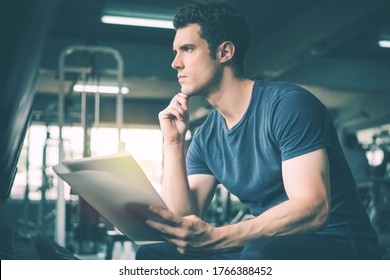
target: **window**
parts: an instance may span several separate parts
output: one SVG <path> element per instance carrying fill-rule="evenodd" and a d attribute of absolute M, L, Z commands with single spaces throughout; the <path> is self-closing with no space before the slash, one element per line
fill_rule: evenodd
<path fill-rule="evenodd" d="M 18 172 L 15 179 L 11 194 L 11 199 L 24 199 L 27 184 L 29 188 L 28 197 L 31 200 L 41 200 L 43 190 L 47 199 L 56 199 L 57 195 L 56 187 L 58 178 L 52 170 L 52 166 L 58 163 L 58 140 L 59 130 L 57 126 L 31 125 L 27 134 L 18 165 Z M 142 129 L 126 128 L 122 130 L 121 136 L 125 151 L 130 152 L 143 170 L 155 188 L 159 192 L 161 188 L 162 166 L 162 136 L 159 129 Z M 91 131 L 91 155 L 107 155 L 116 153 L 118 150 L 118 132 L 116 128 L 93 128 Z M 83 141 L 83 131 L 81 127 L 73 126 L 75 127 L 63 127 L 63 133 L 65 158 L 82 158 L 84 148 Z M 70 191 L 66 188 L 65 193 L 66 198 L 70 199 Z"/>

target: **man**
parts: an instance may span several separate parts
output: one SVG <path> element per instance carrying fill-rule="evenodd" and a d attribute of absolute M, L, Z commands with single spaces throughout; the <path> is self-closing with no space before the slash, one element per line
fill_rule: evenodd
<path fill-rule="evenodd" d="M 249 30 L 247 22 L 237 10 L 225 3 L 208 1 L 187 4 L 180 9 L 174 20 L 176 34 L 173 44 L 175 57 L 171 66 L 177 70 L 181 91 L 172 100 L 168 107 L 158 115 L 164 140 L 164 167 L 162 195 L 170 210 L 151 206 L 150 210 L 163 218 L 167 222 L 147 221 L 148 225 L 162 233 L 168 242 L 140 247 L 137 253 L 137 259 L 338 259 L 380 258 L 376 237 L 366 214 L 358 200 L 353 179 L 338 142 L 336 133 L 326 108 L 311 94 L 297 86 L 286 83 L 255 81 L 243 78 L 243 58 L 249 44 Z M 219 182 L 248 206 L 255 218 L 216 228 L 200 219 L 208 207 Z M 215 108 L 195 135 L 187 153 L 185 149 L 185 135 L 189 125 L 188 100 L 195 95 L 204 96 Z"/>

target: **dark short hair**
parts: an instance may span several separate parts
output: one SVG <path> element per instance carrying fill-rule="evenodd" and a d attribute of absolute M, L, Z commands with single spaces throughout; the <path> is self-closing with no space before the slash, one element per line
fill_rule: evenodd
<path fill-rule="evenodd" d="M 173 24 L 176 30 L 187 26 L 190 24 L 200 24 L 200 37 L 206 40 L 209 46 L 211 58 L 215 59 L 218 46 L 225 41 L 231 41 L 235 46 L 235 53 L 231 61 L 232 66 L 234 69 L 235 75 L 240 76 L 243 74 L 243 62 L 245 54 L 249 48 L 250 40 L 250 30 L 248 22 L 241 12 L 226 2 L 222 1 L 195 1 L 187 3 L 179 9 L 173 21 Z"/>

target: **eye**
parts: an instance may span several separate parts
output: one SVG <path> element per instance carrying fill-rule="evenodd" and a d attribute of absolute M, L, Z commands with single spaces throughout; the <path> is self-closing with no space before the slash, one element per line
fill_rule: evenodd
<path fill-rule="evenodd" d="M 192 52 L 194 48 L 193 46 L 184 46 L 183 49 L 184 52 Z"/>

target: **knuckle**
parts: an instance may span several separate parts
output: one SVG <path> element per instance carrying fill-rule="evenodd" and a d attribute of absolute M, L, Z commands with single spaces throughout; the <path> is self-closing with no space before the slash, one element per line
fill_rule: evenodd
<path fill-rule="evenodd" d="M 189 243 L 184 241 L 182 241 L 178 244 L 178 248 L 179 248 L 184 251 L 188 250 L 191 247 Z"/>
<path fill-rule="evenodd" d="M 186 241 L 190 239 L 191 235 L 188 231 L 184 231 L 179 234 L 180 239 Z"/>
<path fill-rule="evenodd" d="M 166 215 L 167 218 L 171 220 L 172 218 L 173 220 L 173 214 L 171 212 L 167 212 Z"/>
<path fill-rule="evenodd" d="M 181 254 L 185 254 L 187 252 L 185 250 L 179 247 L 178 249 L 177 247 L 177 251 Z"/>
<path fill-rule="evenodd" d="M 198 216 L 191 214 L 193 215 L 186 216 L 189 218 L 193 220 L 195 220 L 199 217 Z"/>

